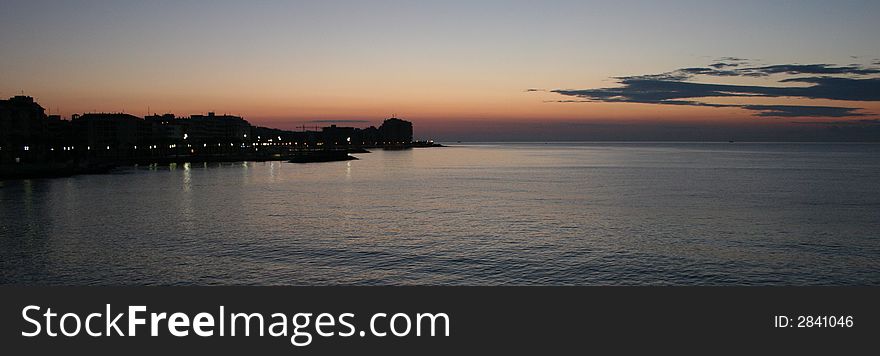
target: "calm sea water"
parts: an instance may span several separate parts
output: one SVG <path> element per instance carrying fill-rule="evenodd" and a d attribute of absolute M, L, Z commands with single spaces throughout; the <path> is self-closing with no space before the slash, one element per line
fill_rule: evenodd
<path fill-rule="evenodd" d="M 113 174 L 0 182 L 0 283 L 81 285 L 160 284 L 210 285 L 214 284 L 307 285 L 367 284 L 546 285 L 879 285 L 880 276 L 880 145 L 836 144 L 670 143 L 560 143 L 552 144 L 483 144 L 405 151 L 378 151 L 358 155 L 362 160 L 301 165 L 280 162 L 207 164 L 128 168 Z"/>

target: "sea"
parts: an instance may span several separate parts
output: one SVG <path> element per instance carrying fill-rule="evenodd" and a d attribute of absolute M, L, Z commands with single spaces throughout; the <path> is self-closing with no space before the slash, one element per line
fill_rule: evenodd
<path fill-rule="evenodd" d="M 564 143 L 452 143 L 446 147 L 360 153 L 355 161 L 301 164 L 282 162 L 201 163 L 123 167 L 111 173 L 60 178 L 0 181 L 0 284 L 41 285 L 393 285 L 773 285 L 880 285 L 880 144 L 806 143 L 741 143 L 570 142 Z"/>

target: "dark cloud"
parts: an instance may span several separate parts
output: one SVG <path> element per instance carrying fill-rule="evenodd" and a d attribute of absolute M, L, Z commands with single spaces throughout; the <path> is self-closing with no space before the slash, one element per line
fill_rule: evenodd
<path fill-rule="evenodd" d="M 860 76 L 880 74 L 880 69 L 867 67 L 859 65 L 838 66 L 826 64 L 816 64 L 802 65 L 796 64 L 764 66 L 760 67 L 746 67 L 728 68 L 736 66 L 725 63 L 715 63 L 705 67 L 682 68 L 674 71 L 660 74 L 625 77 L 620 77 L 616 79 L 634 78 L 649 79 L 686 80 L 698 75 L 726 77 L 740 76 L 745 77 L 765 77 L 776 74 L 797 75 L 801 74 L 822 75 L 847 75 Z"/>
<path fill-rule="evenodd" d="M 547 91 L 546 89 L 532 88 L 528 88 L 530 89 L 526 89 L 525 92 L 536 92 Z"/>
<path fill-rule="evenodd" d="M 808 64 L 804 65 L 798 64 L 787 64 L 785 65 L 775 65 L 759 67 L 739 68 L 735 70 L 739 75 L 746 76 L 766 76 L 774 74 L 806 74 L 829 75 L 868 75 L 880 73 L 880 69 L 868 68 L 859 65 L 837 66 L 826 64 Z"/>
<path fill-rule="evenodd" d="M 700 83 L 670 80 L 646 79 L 642 77 L 632 77 L 620 80 L 622 87 L 575 90 L 551 90 L 562 95 L 575 96 L 585 99 L 601 101 L 615 101 L 649 103 L 659 103 L 665 101 L 683 99 L 713 97 L 796 97 L 811 99 L 826 99 L 856 101 L 880 101 L 880 78 L 861 79 L 826 77 L 790 78 L 781 82 L 792 82 L 809 83 L 814 85 L 803 87 L 757 86 Z"/>
<path fill-rule="evenodd" d="M 768 117 L 844 117 L 866 116 L 867 114 L 858 112 L 860 108 L 837 107 L 823 106 L 789 105 L 742 105 L 741 108 L 760 112 L 755 116 Z"/>
<path fill-rule="evenodd" d="M 834 121 L 830 122 L 824 121 L 792 121 L 792 123 L 799 124 L 812 125 L 835 126 L 880 126 L 880 119 L 859 119 L 861 120 L 856 120 Z"/>
<path fill-rule="evenodd" d="M 718 62 L 716 63 L 710 64 L 709 66 L 714 68 L 717 69 L 722 69 L 728 67 L 736 67 L 740 65 L 737 63 L 722 62 Z"/>
<path fill-rule="evenodd" d="M 823 76 L 821 77 L 791 78 L 782 80 L 779 82 L 790 82 L 814 84 L 813 86 L 787 88 L 781 92 L 787 96 L 795 96 L 807 98 L 826 99 L 850 101 L 880 101 L 880 78 L 872 78 L 860 79 Z"/>
<path fill-rule="evenodd" d="M 708 65 L 716 69 L 721 69 L 734 67 L 738 67 L 746 63 L 749 60 L 735 57 L 723 57 L 715 61 L 715 63 Z"/>
<path fill-rule="evenodd" d="M 737 58 L 725 57 L 707 66 L 710 67 L 699 71 L 692 71 L 693 74 L 724 76 L 728 76 L 732 75 L 758 77 L 767 76 L 775 74 L 787 74 L 791 75 L 802 74 L 825 75 L 867 75 L 880 74 L 880 69 L 858 64 L 843 65 L 823 64 L 789 64 L 762 66 L 757 66 L 743 67 L 746 60 Z M 679 69 L 679 71 L 685 71 L 692 68 Z M 880 60 L 873 63 L 874 65 L 880 64 Z"/>
<path fill-rule="evenodd" d="M 724 69 L 726 65 L 684 68 L 666 73 L 618 77 L 619 87 L 587 89 L 558 89 L 549 91 L 561 95 L 580 98 L 576 100 L 560 100 L 556 102 L 609 102 L 718 107 L 734 107 L 757 112 L 755 116 L 768 117 L 852 117 L 868 115 L 856 107 L 793 105 L 744 105 L 708 103 L 703 99 L 717 97 L 747 97 L 818 99 L 849 101 L 880 101 L 880 78 L 866 76 L 880 73 L 880 69 L 870 68 L 857 65 L 840 66 L 824 64 L 801 65 L 796 64 Z M 798 83 L 807 85 L 787 86 L 767 86 L 702 83 L 687 81 L 697 75 L 734 77 L 738 76 L 763 77 L 774 74 L 793 76 L 782 79 L 778 83 Z M 815 75 L 806 77 L 794 76 L 804 74 Z"/>
<path fill-rule="evenodd" d="M 697 75 L 702 75 L 725 76 L 736 76 L 741 75 L 735 70 L 722 70 L 710 68 L 700 67 L 694 67 L 690 68 L 684 68 L 677 71 L 686 74 L 690 76 Z"/>

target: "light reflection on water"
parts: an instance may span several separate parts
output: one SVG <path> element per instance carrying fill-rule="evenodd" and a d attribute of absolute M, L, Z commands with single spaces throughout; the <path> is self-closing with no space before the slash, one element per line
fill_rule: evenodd
<path fill-rule="evenodd" d="M 745 144 L 598 143 L 592 144 L 489 144 L 360 154 L 358 161 L 305 164 L 247 162 L 135 167 L 114 174 L 0 182 L 1 283 L 48 284 L 432 284 L 486 285 L 505 284 L 596 285 L 693 284 L 733 285 L 880 284 L 880 218 L 880 145 L 803 144 Z"/>

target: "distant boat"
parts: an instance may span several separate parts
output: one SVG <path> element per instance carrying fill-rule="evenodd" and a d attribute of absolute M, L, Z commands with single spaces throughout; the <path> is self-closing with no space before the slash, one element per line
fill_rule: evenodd
<path fill-rule="evenodd" d="M 736 141 L 732 140 L 727 141 L 730 143 L 734 143 Z"/>

